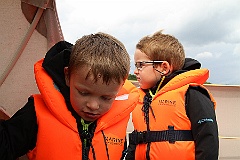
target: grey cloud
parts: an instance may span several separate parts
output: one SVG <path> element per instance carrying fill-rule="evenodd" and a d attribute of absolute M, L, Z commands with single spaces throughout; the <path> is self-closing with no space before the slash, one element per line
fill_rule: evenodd
<path fill-rule="evenodd" d="M 235 32 L 236 34 L 236 29 L 240 29 L 240 16 L 239 12 L 240 8 L 240 3 L 239 6 L 220 6 L 220 8 L 216 6 L 216 8 L 205 8 L 205 10 L 201 10 L 196 13 L 192 13 L 191 19 L 189 19 L 185 22 L 176 30 L 176 34 L 181 40 L 190 45 L 205 45 L 211 43 L 218 43 L 222 42 L 229 43 L 235 43 L 240 42 L 240 35 L 236 37 Z"/>

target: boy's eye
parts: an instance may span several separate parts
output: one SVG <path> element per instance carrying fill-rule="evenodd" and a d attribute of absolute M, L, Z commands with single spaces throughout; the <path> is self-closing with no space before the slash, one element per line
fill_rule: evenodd
<path fill-rule="evenodd" d="M 113 99 L 113 97 L 103 96 L 101 98 L 106 101 L 109 101 Z"/>
<path fill-rule="evenodd" d="M 143 65 L 143 62 L 135 62 L 135 66 L 137 69 L 141 69 Z"/>

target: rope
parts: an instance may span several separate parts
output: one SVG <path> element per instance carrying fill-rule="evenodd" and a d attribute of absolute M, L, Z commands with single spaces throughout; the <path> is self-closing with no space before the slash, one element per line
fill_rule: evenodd
<path fill-rule="evenodd" d="M 32 23 L 31 24 L 29 29 L 17 50 L 14 55 L 10 62 L 6 68 L 1 76 L 0 81 L 0 86 L 1 86 L 7 77 L 8 76 L 15 65 L 17 61 L 21 55 L 29 40 L 40 19 L 44 10 L 45 9 L 39 8 L 38 9 L 38 10 L 36 14 Z"/>

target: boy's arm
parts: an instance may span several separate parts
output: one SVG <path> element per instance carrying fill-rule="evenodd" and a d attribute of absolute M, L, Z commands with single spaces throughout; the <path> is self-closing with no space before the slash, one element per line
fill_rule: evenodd
<path fill-rule="evenodd" d="M 36 144 L 37 130 L 37 122 L 35 110 L 34 105 L 34 101 L 32 97 L 30 97 L 26 105 L 18 111 L 8 120 L 0 122 L 0 159 L 3 160 L 14 160 L 19 157 L 27 153 L 29 150 L 34 148 Z"/>
<path fill-rule="evenodd" d="M 186 107 L 188 116 L 191 122 L 192 130 L 193 135 L 195 143 L 195 152 L 196 160 L 202 160 L 200 159 L 211 160 L 216 160 L 218 159 L 219 149 L 218 126 L 217 125 L 215 112 L 214 108 L 213 103 L 204 93 L 200 92 L 196 89 L 197 88 L 193 89 L 190 88 L 187 93 Z"/>

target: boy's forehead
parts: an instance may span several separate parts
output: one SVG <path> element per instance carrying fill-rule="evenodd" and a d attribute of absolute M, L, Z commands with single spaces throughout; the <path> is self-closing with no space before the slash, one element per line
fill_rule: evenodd
<path fill-rule="evenodd" d="M 97 72 L 93 72 L 93 69 L 89 66 L 84 66 L 82 67 L 78 69 L 77 70 L 76 68 L 77 72 L 73 72 L 73 74 L 77 74 L 75 76 L 79 77 L 80 79 L 88 81 L 92 83 L 93 84 L 97 83 L 100 84 L 106 84 L 105 80 L 104 82 L 104 77 L 103 73 Z M 107 84 L 108 85 L 112 84 L 116 84 L 119 85 L 123 83 L 123 80 L 119 82 L 121 82 L 120 84 L 117 80 L 111 79 L 110 80 Z"/>
<path fill-rule="evenodd" d="M 78 75 L 75 75 L 75 81 L 74 79 L 76 86 L 77 86 L 82 89 L 94 93 L 99 94 L 110 95 L 114 95 L 118 92 L 120 87 L 122 86 L 123 82 L 119 84 L 118 82 L 114 81 L 109 81 L 109 83 L 104 82 L 102 76 L 96 77 L 92 74 L 88 74 L 88 76 L 86 73 L 82 74 L 79 71 Z M 82 72 L 87 72 L 86 70 Z"/>
<path fill-rule="evenodd" d="M 146 54 L 140 50 L 138 49 L 137 48 L 134 54 L 134 58 L 135 62 L 137 59 L 137 61 L 142 60 L 149 60 L 149 57 L 146 55 L 148 54 Z"/>

